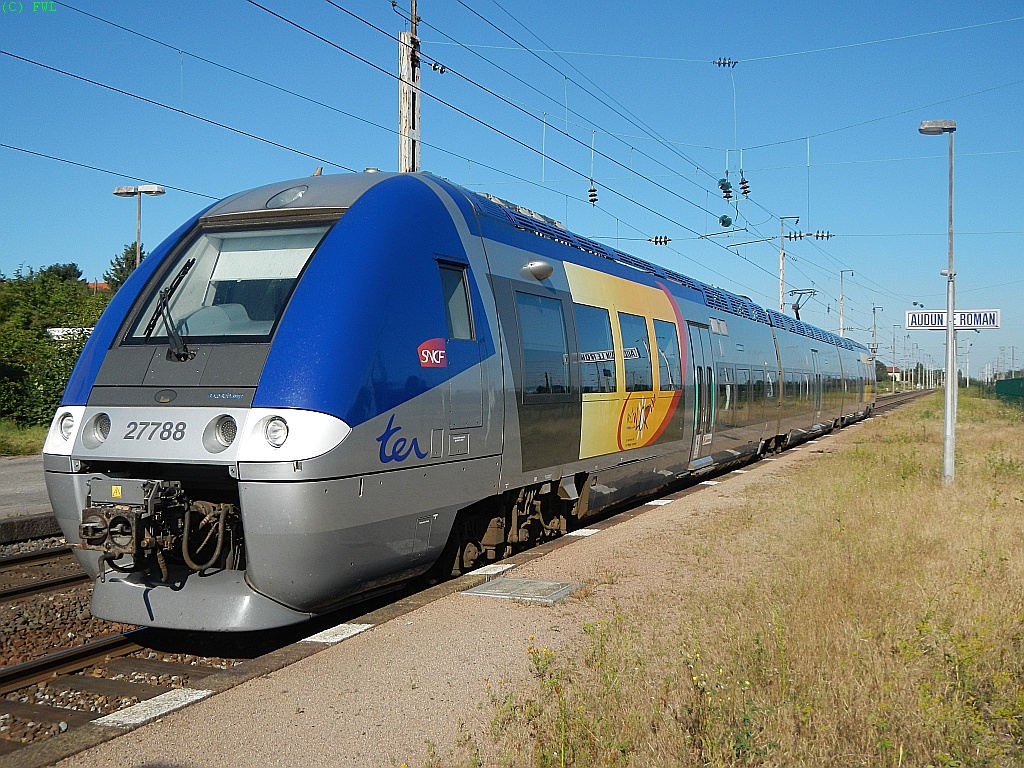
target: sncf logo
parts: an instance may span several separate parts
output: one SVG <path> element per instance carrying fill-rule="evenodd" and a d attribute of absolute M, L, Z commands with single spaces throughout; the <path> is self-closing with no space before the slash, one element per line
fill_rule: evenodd
<path fill-rule="evenodd" d="M 418 353 L 420 365 L 425 368 L 447 368 L 446 349 L 446 343 L 444 338 L 435 338 L 423 342 L 418 348 Z"/>

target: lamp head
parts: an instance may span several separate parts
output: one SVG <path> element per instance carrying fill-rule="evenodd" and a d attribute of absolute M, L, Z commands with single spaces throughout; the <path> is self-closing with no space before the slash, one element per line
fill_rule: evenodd
<path fill-rule="evenodd" d="M 132 197 L 139 194 L 139 188 L 132 186 L 120 186 L 113 189 L 113 194 L 120 197 Z"/>
<path fill-rule="evenodd" d="M 139 193 L 148 195 L 157 196 L 165 194 L 165 190 L 163 186 L 155 184 L 149 184 L 145 185 L 142 185 L 137 188 Z"/>
<path fill-rule="evenodd" d="M 956 122 L 952 120 L 930 120 L 928 121 L 922 121 L 919 127 L 919 133 L 926 135 L 940 135 L 944 133 L 953 133 L 956 129 Z"/>

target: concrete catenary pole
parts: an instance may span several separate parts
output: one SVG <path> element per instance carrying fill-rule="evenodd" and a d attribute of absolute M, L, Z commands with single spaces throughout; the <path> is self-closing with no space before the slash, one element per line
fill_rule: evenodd
<path fill-rule="evenodd" d="M 419 40 L 417 34 L 417 0 L 411 0 L 411 30 L 400 34 L 399 49 L 399 172 L 418 172 L 420 168 L 420 67 Z"/>

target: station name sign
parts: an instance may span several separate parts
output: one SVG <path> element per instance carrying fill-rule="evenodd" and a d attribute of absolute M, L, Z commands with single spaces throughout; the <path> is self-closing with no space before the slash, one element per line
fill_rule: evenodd
<path fill-rule="evenodd" d="M 985 309 L 983 310 L 955 310 L 954 315 L 954 330 L 979 330 L 1000 328 L 1000 309 Z M 944 330 L 946 326 L 946 310 L 937 310 L 935 311 L 906 311 L 906 330 Z"/>

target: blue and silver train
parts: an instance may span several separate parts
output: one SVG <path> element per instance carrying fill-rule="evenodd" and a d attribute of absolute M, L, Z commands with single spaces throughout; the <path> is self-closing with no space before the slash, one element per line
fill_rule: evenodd
<path fill-rule="evenodd" d="M 284 181 L 231 196 L 190 219 L 146 259 L 115 296 L 87 342 L 43 447 L 46 482 L 56 516 L 82 565 L 95 580 L 92 612 L 110 621 L 191 630 L 255 630 L 300 622 L 426 573 L 458 574 L 568 530 L 590 515 L 694 475 L 742 462 L 866 416 L 874 404 L 874 362 L 865 347 L 570 232 L 555 221 L 428 174 L 365 173 Z"/>

